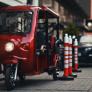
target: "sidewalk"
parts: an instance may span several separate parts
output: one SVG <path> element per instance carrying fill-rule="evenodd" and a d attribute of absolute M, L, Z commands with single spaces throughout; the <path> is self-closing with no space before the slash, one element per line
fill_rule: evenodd
<path fill-rule="evenodd" d="M 34 76 L 27 76 L 27 78 L 24 83 L 22 83 L 20 84 L 18 80 L 16 87 L 13 91 L 10 92 L 92 92 L 92 68 L 83 68 L 81 69 L 82 71 L 81 73 L 77 73 L 77 78 L 73 79 L 75 80 L 69 81 L 63 81 L 59 80 L 57 81 L 53 81 L 52 76 L 47 75 L 49 74 L 44 73 L 40 75 Z M 5 89 L 4 81 L 0 81 L 0 92 L 7 92 Z M 63 72 L 61 72 L 61 77 L 63 74 Z"/>
<path fill-rule="evenodd" d="M 39 88 L 39 85 L 38 87 L 34 87 L 34 91 L 36 89 L 40 91 L 38 92 L 92 92 L 92 68 L 82 68 L 81 70 L 83 71 L 80 73 L 75 73 L 77 74 L 77 78 L 76 78 L 72 81 L 58 81 L 60 80 L 56 81 L 48 82 L 48 85 L 44 85 L 44 84 L 40 86 L 42 88 Z M 46 79 L 50 79 L 52 78 L 47 75 L 43 74 L 39 76 L 37 76 L 35 77 L 41 80 L 42 77 L 43 81 L 46 77 Z M 63 74 L 62 72 L 61 75 Z"/>

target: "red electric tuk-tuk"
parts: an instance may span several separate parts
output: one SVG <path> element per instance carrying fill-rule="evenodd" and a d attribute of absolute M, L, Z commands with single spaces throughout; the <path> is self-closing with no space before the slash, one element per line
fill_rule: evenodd
<path fill-rule="evenodd" d="M 22 80 L 24 79 L 26 75 L 35 75 L 40 74 L 44 72 L 48 72 L 47 73 L 52 75 L 53 79 L 57 80 L 58 60 L 59 62 L 58 58 L 57 53 L 55 48 L 57 48 L 55 45 L 56 40 L 59 38 L 59 30 L 58 26 L 59 20 L 59 15 L 54 12 L 50 9 L 44 6 L 40 7 L 30 6 L 10 6 L 6 7 L 0 8 L 0 72 L 4 74 L 5 78 L 5 80 L 6 88 L 9 90 L 13 89 L 15 87 L 15 83 L 18 76 L 20 80 Z"/>

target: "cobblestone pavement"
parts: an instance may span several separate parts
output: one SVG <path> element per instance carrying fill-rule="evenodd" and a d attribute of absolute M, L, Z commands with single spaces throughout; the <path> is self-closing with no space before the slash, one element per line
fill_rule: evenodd
<path fill-rule="evenodd" d="M 28 77 L 27 75 L 27 78 L 25 82 L 21 83 L 18 81 L 17 80 L 16 87 L 13 91 L 10 92 L 92 92 L 92 68 L 83 68 L 81 69 L 82 71 L 81 73 L 77 73 L 77 78 L 76 78 L 72 81 L 63 81 L 59 80 L 57 81 L 53 81 L 51 76 L 47 76 L 49 75 L 45 73 L 37 76 Z M 4 82 L 2 79 L 0 82 L 0 92 L 7 92 L 5 89 Z M 61 72 L 60 75 L 61 76 L 64 74 Z"/>

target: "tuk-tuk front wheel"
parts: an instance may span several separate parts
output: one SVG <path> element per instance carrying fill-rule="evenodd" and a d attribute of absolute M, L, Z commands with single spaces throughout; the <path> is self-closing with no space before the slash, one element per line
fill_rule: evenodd
<path fill-rule="evenodd" d="M 16 65 L 8 65 L 6 66 L 5 75 L 5 82 L 7 90 L 11 90 L 14 89 L 15 85 L 15 77 Z"/>

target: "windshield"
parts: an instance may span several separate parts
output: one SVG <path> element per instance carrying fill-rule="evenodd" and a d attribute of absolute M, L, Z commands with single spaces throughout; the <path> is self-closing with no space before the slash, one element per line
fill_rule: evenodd
<path fill-rule="evenodd" d="M 15 33 L 13 34 L 19 33 L 23 33 L 31 31 L 32 17 L 33 13 L 31 11 L 29 12 L 30 11 L 22 12 L 15 12 L 11 11 L 13 12 L 0 12 L 0 33 Z"/>
<path fill-rule="evenodd" d="M 85 46 L 92 46 L 92 35 L 85 35 L 81 37 L 80 40 L 80 45 Z"/>

